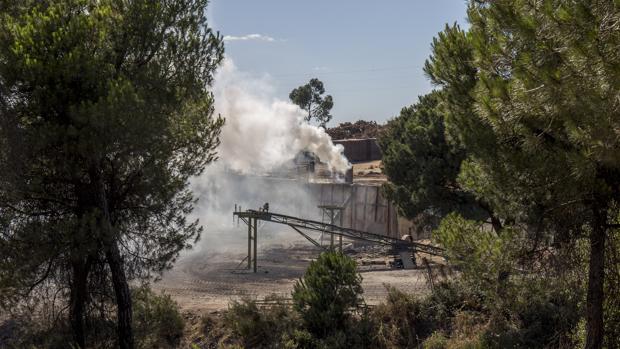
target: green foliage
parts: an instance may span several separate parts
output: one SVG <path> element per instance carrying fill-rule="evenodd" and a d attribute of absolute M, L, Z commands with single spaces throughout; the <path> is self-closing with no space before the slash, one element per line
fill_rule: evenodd
<path fill-rule="evenodd" d="M 480 313 L 489 320 L 489 325 L 478 331 L 482 341 L 491 347 L 542 348 L 552 345 L 559 346 L 572 343 L 571 337 L 576 330 L 580 317 L 580 303 L 583 295 L 572 279 L 554 278 L 550 276 L 524 275 L 518 271 L 519 261 L 524 252 L 520 250 L 524 245 L 514 228 L 506 227 L 498 234 L 474 221 L 468 221 L 457 215 L 453 214 L 445 218 L 440 227 L 435 233 L 437 240 L 446 247 L 447 259 L 461 271 L 461 287 L 475 292 L 463 298 L 449 292 L 439 292 L 449 296 L 438 304 L 452 304 L 449 316 L 453 317 L 458 308 L 453 305 L 468 306 L 460 309 Z M 458 332 L 458 325 L 453 324 L 453 332 Z M 435 291 L 431 297 L 436 297 Z"/>
<path fill-rule="evenodd" d="M 422 338 L 425 347 L 452 348 L 557 348 L 575 347 L 574 335 L 578 329 L 580 316 L 578 304 L 581 297 L 556 281 L 550 284 L 548 280 L 543 281 L 524 278 L 513 282 L 512 286 L 506 290 L 502 299 L 481 294 L 475 285 L 460 282 L 444 284 L 437 288 L 427 297 L 419 301 L 429 315 L 428 322 L 434 326 L 429 328 L 435 332 Z"/>
<path fill-rule="evenodd" d="M 340 328 L 324 333 L 310 331 L 304 314 L 276 302 L 275 308 L 261 307 L 254 301 L 234 302 L 226 316 L 226 323 L 233 332 L 232 343 L 237 335 L 245 347 L 260 348 L 363 348 L 523 348 L 575 347 L 579 328 L 579 303 L 583 296 L 574 292 L 559 280 L 540 280 L 523 277 L 514 277 L 509 286 L 505 287 L 503 298 L 481 291 L 479 286 L 461 281 L 444 282 L 437 284 L 427 296 L 406 294 L 393 288 L 388 288 L 388 296 L 385 302 L 348 318 Z"/>
<path fill-rule="evenodd" d="M 308 113 L 305 119 L 308 121 L 315 119 L 321 126 L 325 128 L 326 124 L 330 121 L 333 116 L 329 114 L 333 106 L 333 99 L 331 95 L 321 96 L 326 92 L 322 82 L 316 78 L 313 78 L 306 84 L 293 89 L 289 95 L 290 100 Z"/>
<path fill-rule="evenodd" d="M 620 80 L 620 58 L 617 48 L 620 44 L 620 32 L 611 26 L 620 19 L 618 3 L 610 0 L 597 2 L 578 0 L 532 2 L 501 0 L 497 1 L 471 1 L 468 12 L 471 28 L 466 32 L 455 26 L 446 28 L 433 42 L 433 52 L 424 69 L 433 82 L 441 88 L 440 105 L 445 113 L 446 133 L 466 150 L 466 160 L 462 163 L 457 183 L 480 201 L 486 202 L 502 224 L 513 226 L 511 234 L 500 233 L 497 237 L 476 235 L 484 246 L 495 250 L 488 256 L 475 256 L 481 249 L 473 249 L 474 257 L 497 260 L 488 264 L 492 270 L 488 278 L 506 266 L 498 258 L 504 245 L 512 240 L 520 247 L 519 267 L 541 275 L 540 264 L 548 265 L 555 275 L 571 272 L 565 263 L 552 263 L 551 253 L 570 260 L 569 251 L 583 235 L 590 237 L 590 254 L 587 304 L 588 334 L 587 347 L 598 348 L 602 346 L 604 287 L 605 242 L 609 233 L 609 216 L 616 216 L 615 203 L 620 200 L 620 143 L 615 131 L 619 126 L 618 87 Z M 465 223 L 461 235 L 472 233 L 477 228 Z M 453 231 L 452 237 L 458 236 L 459 226 L 447 223 Z M 532 252 L 552 247 L 546 256 Z M 454 240 L 453 247 L 458 248 L 460 243 Z M 541 259 L 534 263 L 532 256 Z M 483 271 L 484 263 L 477 269 Z"/>
<path fill-rule="evenodd" d="M 296 313 L 292 311 L 288 305 L 280 298 L 274 296 L 266 298 L 266 301 L 272 304 L 261 308 L 256 301 L 248 299 L 232 302 L 229 308 L 225 318 L 226 325 L 232 330 L 234 334 L 240 337 L 245 347 L 250 348 L 282 348 L 286 347 L 286 342 L 290 342 L 292 338 L 297 338 L 296 329 L 300 321 Z"/>
<path fill-rule="evenodd" d="M 441 88 L 441 93 L 437 95 L 444 119 L 448 139 L 463 148 L 468 154 L 480 148 L 486 150 L 492 149 L 494 144 L 493 132 L 479 119 L 473 116 L 474 100 L 471 92 L 477 82 L 476 69 L 473 55 L 474 51 L 471 44 L 471 35 L 464 31 L 456 24 L 452 26 L 446 25 L 445 29 L 434 38 L 431 46 L 433 54 L 429 58 L 425 64 L 424 70 L 434 84 Z"/>
<path fill-rule="evenodd" d="M 422 340 L 430 335 L 433 331 L 436 325 L 432 320 L 432 310 L 424 305 L 423 302 L 414 296 L 406 294 L 394 288 L 389 287 L 387 299 L 385 303 L 377 305 L 372 311 L 372 315 L 376 321 L 376 335 L 378 343 L 381 347 L 416 348 L 421 344 Z"/>
<path fill-rule="evenodd" d="M 160 295 L 156 294 L 146 286 L 133 289 L 132 296 L 134 315 L 133 320 L 137 343 L 139 348 L 159 348 L 164 349 L 177 347 L 182 339 L 185 325 L 177 304 L 169 295 L 164 294 Z"/>
<path fill-rule="evenodd" d="M 440 332 L 434 332 L 429 338 L 424 341 L 423 348 L 426 349 L 446 349 L 448 346 L 448 339 Z"/>
<path fill-rule="evenodd" d="M 14 318 L 7 321 L 0 322 L 0 333 L 2 333 L 2 337 L 0 337 L 0 347 L 10 349 L 19 349 L 23 348 L 36 349 L 65 349 L 71 341 L 71 333 L 66 323 L 60 322 L 54 325 L 44 324 L 39 320 L 31 318 Z"/>
<path fill-rule="evenodd" d="M 373 349 L 379 347 L 372 337 L 374 334 L 371 327 L 368 327 L 368 321 L 362 319 L 361 321 L 351 321 L 347 326 L 346 330 L 336 331 L 323 338 L 319 338 L 308 331 L 304 329 L 296 329 L 290 337 L 284 337 L 283 348 L 290 349 L 344 349 L 353 347 L 362 349 L 363 348 Z"/>
<path fill-rule="evenodd" d="M 227 313 L 211 313 L 202 315 L 198 324 L 192 329 L 190 329 L 190 333 L 186 339 L 186 342 L 192 342 L 192 349 L 209 348 L 226 348 L 241 347 L 242 340 L 237 335 L 233 334 L 233 328 L 229 326 L 226 317 Z"/>
<path fill-rule="evenodd" d="M 288 336 L 284 338 L 284 348 L 289 349 L 313 349 L 318 347 L 317 339 L 315 339 L 311 333 L 306 330 L 301 330 L 297 329 L 293 331 L 290 337 Z"/>
<path fill-rule="evenodd" d="M 439 345 L 447 335 L 457 336 L 459 329 L 457 320 L 464 311 L 486 318 L 482 303 L 482 296 L 466 285 L 454 282 L 443 282 L 435 286 L 430 294 L 424 297 L 406 294 L 394 288 L 388 288 L 388 296 L 385 303 L 377 305 L 372 311 L 370 316 L 374 323 L 375 340 L 379 348 L 417 348 L 421 345 Z"/>
<path fill-rule="evenodd" d="M 296 283 L 292 294 L 295 308 L 300 314 L 307 329 L 312 333 L 320 337 L 325 336 L 339 330 L 343 330 L 349 318 L 351 309 L 357 308 L 362 302 L 361 295 L 363 291 L 361 285 L 361 276 L 357 273 L 355 261 L 341 253 L 333 252 L 323 252 L 316 260 L 311 262 L 303 278 Z"/>
<path fill-rule="evenodd" d="M 491 310 L 489 323 L 481 334 L 481 339 L 487 346 L 501 348 L 505 347 L 522 348 L 572 347 L 575 345 L 573 338 L 581 318 L 579 306 L 581 295 L 566 287 L 556 280 L 533 280 L 525 278 L 514 282 L 504 299 L 498 301 L 497 308 Z"/>
<path fill-rule="evenodd" d="M 76 329 L 97 303 L 116 298 L 124 324 L 131 324 L 128 279 L 146 279 L 170 267 L 179 252 L 200 236 L 201 229 L 197 221 L 187 221 L 196 199 L 188 188 L 190 178 L 201 173 L 207 164 L 215 159 L 223 119 L 213 115 L 213 97 L 209 90 L 214 71 L 223 57 L 223 40 L 206 25 L 206 0 L 155 1 L 75 0 L 44 1 L 21 0 L 2 3 L 0 17 L 0 305 L 7 308 L 24 298 L 37 288 L 54 287 L 70 290 L 66 295 Z M 130 330 L 124 328 L 124 341 L 131 342 Z"/>
<path fill-rule="evenodd" d="M 477 313 L 481 314 L 485 312 L 485 306 L 486 300 L 478 288 L 474 287 L 470 287 L 462 282 L 462 280 L 448 282 L 443 282 L 435 286 L 430 294 L 424 300 L 424 307 L 428 308 L 431 317 L 429 321 L 434 324 L 434 330 L 438 329 L 447 333 L 454 331 L 453 321 L 460 313 L 465 312 L 476 314 Z"/>
<path fill-rule="evenodd" d="M 436 91 L 421 97 L 416 104 L 402 109 L 399 116 L 388 123 L 386 131 L 380 137 L 379 144 L 382 149 L 384 172 L 391 181 L 385 187 L 387 195 L 407 217 L 413 218 L 423 213 L 434 215 L 440 218 L 451 212 L 456 211 L 473 218 L 482 218 L 488 216 L 473 196 L 460 188 L 457 179 L 465 153 L 463 149 L 448 139 L 445 129 L 444 114 L 439 105 L 441 92 Z"/>
<path fill-rule="evenodd" d="M 499 234 L 479 222 L 467 220 L 454 213 L 445 217 L 440 226 L 434 233 L 435 240 L 445 248 L 446 257 L 450 263 L 461 271 L 464 279 L 484 290 L 493 289 L 497 286 L 500 278 L 505 279 L 515 266 L 516 257 L 520 247 L 517 234 L 513 229 L 505 227 Z"/>

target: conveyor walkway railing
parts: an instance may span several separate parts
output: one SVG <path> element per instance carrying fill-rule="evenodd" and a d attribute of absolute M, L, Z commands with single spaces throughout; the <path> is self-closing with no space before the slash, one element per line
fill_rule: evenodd
<path fill-rule="evenodd" d="M 244 221 L 248 226 L 248 270 L 253 262 L 254 266 L 254 272 L 256 272 L 256 260 L 257 224 L 258 220 L 279 224 L 288 225 L 314 244 L 317 243 L 307 235 L 301 232 L 300 229 L 322 232 L 348 238 L 376 243 L 391 246 L 397 250 L 411 249 L 413 253 L 418 252 L 424 253 L 435 256 L 443 256 L 443 249 L 432 245 L 409 241 L 374 233 L 366 232 L 350 228 L 342 227 L 332 224 L 275 213 L 255 210 L 248 210 L 244 211 L 236 211 L 232 214 L 238 217 Z M 251 258 L 252 253 L 252 239 L 254 243 L 254 258 Z"/>

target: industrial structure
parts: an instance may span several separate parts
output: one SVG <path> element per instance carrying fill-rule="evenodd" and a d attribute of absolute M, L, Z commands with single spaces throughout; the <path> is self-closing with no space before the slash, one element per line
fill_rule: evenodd
<path fill-rule="evenodd" d="M 342 237 L 346 238 L 390 246 L 393 254 L 398 255 L 402 260 L 403 264 L 408 265 L 410 260 L 415 265 L 415 253 L 424 253 L 433 256 L 441 256 L 443 252 L 441 248 L 427 244 L 418 243 L 410 239 L 404 240 L 383 235 L 343 227 L 329 223 L 300 218 L 261 210 L 247 210 L 245 211 L 235 211 L 233 215 L 243 221 L 248 226 L 248 240 L 247 267 L 257 273 L 257 260 L 258 220 L 263 221 L 286 225 L 290 227 L 316 246 L 322 249 L 335 249 L 334 241 L 334 237 L 338 236 L 340 240 L 339 248 L 342 252 Z M 331 243 L 328 248 L 314 239 L 307 233 L 309 231 L 320 232 L 323 234 L 329 234 Z M 331 208 L 333 213 L 336 210 Z"/>
<path fill-rule="evenodd" d="M 382 153 L 375 138 L 366 138 L 364 139 L 348 139 L 334 140 L 333 143 L 342 145 L 344 148 L 344 155 L 350 162 L 355 163 L 374 161 L 382 159 Z"/>
<path fill-rule="evenodd" d="M 415 253 L 423 253 L 434 256 L 442 255 L 442 251 L 438 247 L 414 241 L 427 237 L 416 234 L 411 221 L 399 215 L 398 210 L 383 194 L 381 187 L 388 179 L 381 172 L 381 153 L 375 138 L 338 140 L 333 143 L 343 145 L 345 156 L 354 164 L 344 177 L 333 174 L 315 155 L 309 152 L 300 152 L 293 162 L 295 166 L 265 176 L 277 190 L 285 192 L 293 186 L 302 190 L 305 204 L 298 207 L 289 205 L 282 207 L 287 214 L 269 212 L 268 204 L 257 210 L 243 210 L 235 205 L 234 217 L 247 225 L 248 239 L 247 268 L 257 270 L 258 221 L 287 225 L 320 249 L 336 249 L 336 237 L 338 249 L 342 250 L 342 238 L 390 246 L 391 254 L 401 261 L 404 268 L 415 266 Z M 315 203 L 319 210 L 319 215 L 314 214 L 307 203 Z M 311 236 L 310 232 L 321 232 L 319 242 Z M 326 248 L 323 237 L 329 238 L 329 243 Z"/>

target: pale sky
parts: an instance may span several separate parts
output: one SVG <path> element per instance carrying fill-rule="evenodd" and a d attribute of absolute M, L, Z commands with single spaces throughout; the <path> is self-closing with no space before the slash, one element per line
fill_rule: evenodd
<path fill-rule="evenodd" d="M 447 25 L 456 22 L 466 28 L 466 0 L 322 0 L 308 1 L 286 0 L 212 0 L 208 8 L 209 25 L 226 37 L 226 56 L 234 61 L 239 70 L 258 77 L 271 79 L 276 98 L 286 99 L 293 88 L 306 83 L 312 76 L 324 81 L 326 92 L 334 97 L 333 119 L 328 126 L 333 126 L 340 122 L 362 119 L 382 122 L 397 115 L 402 107 L 412 104 L 420 95 L 428 92 L 433 88 L 421 69 L 429 55 L 432 38 Z"/>

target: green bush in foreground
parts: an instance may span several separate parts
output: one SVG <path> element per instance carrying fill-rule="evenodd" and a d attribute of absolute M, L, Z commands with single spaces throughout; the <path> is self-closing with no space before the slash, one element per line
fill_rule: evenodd
<path fill-rule="evenodd" d="M 352 345 L 358 348 L 375 348 L 371 344 L 374 325 L 365 312 L 354 312 L 361 309 L 362 298 L 361 277 L 357 272 L 355 261 L 341 253 L 327 252 L 320 255 L 318 259 L 310 264 L 303 278 L 296 283 L 293 293 L 293 307 L 277 297 L 266 298 L 266 305 L 261 307 L 256 301 L 247 299 L 233 302 L 225 318 L 226 325 L 241 341 L 246 348 L 276 348 L 299 349 L 326 348 L 344 348 Z"/>
<path fill-rule="evenodd" d="M 350 310 L 359 306 L 363 301 L 361 297 L 363 290 L 361 286 L 361 276 L 357 273 L 355 261 L 341 253 L 331 252 L 324 252 L 318 258 L 310 264 L 303 278 L 295 284 L 293 294 L 294 308 L 299 313 L 306 328 L 313 334 L 322 338 L 344 329 L 350 316 Z"/>
<path fill-rule="evenodd" d="M 159 295 L 155 293 L 148 287 L 141 287 L 132 290 L 132 298 L 134 310 L 134 326 L 138 347 L 143 348 L 174 348 L 178 346 L 183 336 L 183 332 L 185 325 L 177 304 L 170 296 L 165 294 Z"/>
<path fill-rule="evenodd" d="M 290 309 L 284 300 L 274 295 L 265 299 L 270 306 L 260 307 L 255 300 L 247 299 L 232 302 L 225 317 L 225 325 L 236 335 L 241 338 L 243 345 L 247 348 L 278 348 L 283 347 L 281 344 L 282 338 L 289 337 L 293 334 L 295 327 L 300 322 L 296 313 Z"/>
<path fill-rule="evenodd" d="M 132 289 L 133 316 L 133 326 L 135 330 L 136 348 L 170 349 L 179 347 L 183 337 L 185 325 L 177 304 L 169 295 L 159 295 L 146 286 Z M 71 348 L 75 347 L 66 315 L 62 315 L 49 321 L 41 317 L 36 313 L 32 314 L 27 313 L 4 322 L 0 321 L 0 348 L 59 349 Z M 115 326 L 115 319 L 112 313 L 104 307 L 110 307 L 109 303 L 103 305 L 103 312 L 92 311 L 86 322 L 87 326 L 86 347 L 97 349 L 119 348 L 114 334 Z"/>
<path fill-rule="evenodd" d="M 389 287 L 386 302 L 370 308 L 360 307 L 361 299 L 360 278 L 351 259 L 338 253 L 324 253 L 309 267 L 307 273 L 294 287 L 292 307 L 282 300 L 268 299 L 268 306 L 249 299 L 232 303 L 225 318 L 227 328 L 232 331 L 233 341 L 249 348 L 317 349 L 358 348 L 431 348 L 435 349 L 502 348 L 575 348 L 574 334 L 578 331 L 580 296 L 574 294 L 564 283 L 550 279 L 538 280 L 532 278 L 513 276 L 504 288 L 499 289 L 504 297 L 493 294 L 492 287 L 485 289 L 462 278 L 437 284 L 427 296 L 411 295 Z"/>

